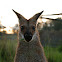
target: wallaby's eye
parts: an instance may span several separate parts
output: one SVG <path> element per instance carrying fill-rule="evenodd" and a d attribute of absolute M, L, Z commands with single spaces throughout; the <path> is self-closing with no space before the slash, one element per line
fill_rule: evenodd
<path fill-rule="evenodd" d="M 21 26 L 21 31 L 24 30 L 24 26 Z"/>
<path fill-rule="evenodd" d="M 35 26 L 32 26 L 32 28 L 35 32 Z"/>

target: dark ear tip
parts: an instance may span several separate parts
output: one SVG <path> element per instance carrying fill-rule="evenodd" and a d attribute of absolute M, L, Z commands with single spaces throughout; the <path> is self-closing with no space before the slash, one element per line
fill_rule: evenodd
<path fill-rule="evenodd" d="M 42 13 L 41 11 L 40 13 L 41 15 L 44 11 L 43 9 Z"/>
<path fill-rule="evenodd" d="M 13 8 L 12 11 L 14 11 Z"/>
<path fill-rule="evenodd" d="M 14 13 L 15 12 L 16 14 L 16 11 L 12 9 Z"/>
<path fill-rule="evenodd" d="M 14 11 L 13 8 L 12 11 Z"/>
<path fill-rule="evenodd" d="M 13 9 L 12 8 L 12 10 L 13 10 Z"/>
<path fill-rule="evenodd" d="M 15 14 L 20 14 L 18 13 L 14 10 L 12 9 Z"/>

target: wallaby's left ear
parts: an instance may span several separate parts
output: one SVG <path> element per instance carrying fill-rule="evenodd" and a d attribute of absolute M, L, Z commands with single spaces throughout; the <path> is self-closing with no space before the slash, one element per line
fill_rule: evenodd
<path fill-rule="evenodd" d="M 33 19 L 37 21 L 37 20 L 39 17 L 44 11 L 41 12 L 36 14 L 30 19 Z"/>
<path fill-rule="evenodd" d="M 21 18 L 25 18 L 23 16 L 14 10 L 12 9 L 15 14 L 16 14 L 19 19 Z"/>
<path fill-rule="evenodd" d="M 20 14 L 14 10 L 12 8 L 13 11 L 17 16 L 19 20 L 19 23 L 24 22 L 25 22 L 26 18 L 25 20 L 25 17 L 24 17 Z"/>

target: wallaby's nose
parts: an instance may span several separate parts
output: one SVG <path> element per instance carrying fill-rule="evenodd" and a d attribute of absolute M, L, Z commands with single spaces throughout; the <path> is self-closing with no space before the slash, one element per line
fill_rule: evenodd
<path fill-rule="evenodd" d="M 28 42 L 32 39 L 32 33 L 30 32 L 26 32 L 24 35 L 25 40 Z"/>

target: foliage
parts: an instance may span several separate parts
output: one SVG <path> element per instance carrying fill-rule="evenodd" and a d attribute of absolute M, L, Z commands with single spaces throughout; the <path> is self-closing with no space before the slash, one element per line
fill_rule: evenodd
<path fill-rule="evenodd" d="M 0 35 L 2 35 L 2 32 L 0 32 Z"/>
<path fill-rule="evenodd" d="M 0 35 L 6 34 L 6 31 L 2 31 L 1 33 L 0 31 Z"/>
<path fill-rule="evenodd" d="M 54 30 L 59 31 L 57 30 L 62 30 L 62 19 L 61 18 L 57 18 L 57 19 L 51 21 L 50 19 L 51 22 L 49 23 L 45 23 L 43 27 L 43 30 Z M 49 25 L 51 26 L 48 26 Z"/>
<path fill-rule="evenodd" d="M 58 51 L 61 52 L 62 52 L 62 45 L 58 47 Z"/>
<path fill-rule="evenodd" d="M 61 30 L 62 28 L 62 20 L 61 22 L 62 19 L 60 18 L 56 18 L 58 19 L 51 22 L 54 24 L 53 29 L 57 30 Z"/>

